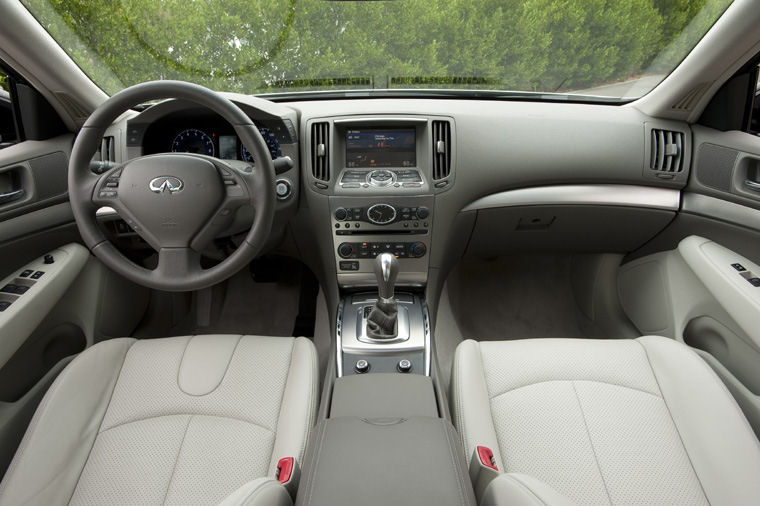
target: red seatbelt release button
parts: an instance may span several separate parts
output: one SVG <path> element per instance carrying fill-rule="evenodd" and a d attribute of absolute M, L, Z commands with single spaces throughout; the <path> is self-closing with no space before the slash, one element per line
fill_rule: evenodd
<path fill-rule="evenodd" d="M 481 464 L 485 466 L 498 471 L 493 454 L 492 450 L 490 448 L 483 446 L 477 446 L 476 450 Z"/>
<path fill-rule="evenodd" d="M 287 484 L 291 479 L 293 473 L 294 467 L 294 457 L 284 457 L 279 460 L 277 466 L 277 478 L 279 482 L 283 484 Z"/>

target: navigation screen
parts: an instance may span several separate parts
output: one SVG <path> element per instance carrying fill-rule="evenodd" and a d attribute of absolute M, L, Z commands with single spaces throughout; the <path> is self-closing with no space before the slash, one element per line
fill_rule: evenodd
<path fill-rule="evenodd" d="M 397 167 L 416 167 L 416 135 L 414 129 L 353 129 L 346 132 L 346 167 L 351 168 Z"/>

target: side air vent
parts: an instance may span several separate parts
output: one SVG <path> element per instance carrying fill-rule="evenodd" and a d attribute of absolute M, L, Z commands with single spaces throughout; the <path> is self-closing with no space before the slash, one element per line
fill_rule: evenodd
<path fill-rule="evenodd" d="M 323 122 L 311 124 L 311 163 L 312 173 L 315 178 L 324 181 L 330 181 L 329 137 L 329 123 Z"/>
<path fill-rule="evenodd" d="M 102 162 L 115 162 L 116 160 L 114 142 L 114 136 L 104 136 L 101 141 L 101 145 L 99 150 L 100 160 Z"/>
<path fill-rule="evenodd" d="M 433 140 L 432 144 L 433 158 L 433 180 L 441 180 L 448 177 L 451 169 L 451 134 L 450 123 L 447 121 L 432 121 L 432 136 Z"/>
<path fill-rule="evenodd" d="M 652 129 L 650 139 L 651 144 L 650 163 L 650 169 L 663 172 L 681 172 L 683 169 L 684 153 L 684 133 L 658 129 Z"/>

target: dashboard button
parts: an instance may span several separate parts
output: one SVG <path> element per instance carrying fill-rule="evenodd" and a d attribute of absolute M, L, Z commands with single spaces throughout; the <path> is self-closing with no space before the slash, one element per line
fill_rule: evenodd
<path fill-rule="evenodd" d="M 341 257 L 345 258 L 349 258 L 354 252 L 354 250 L 353 246 L 349 243 L 341 243 L 338 248 L 338 253 Z"/>
<path fill-rule="evenodd" d="M 368 372 L 370 368 L 370 365 L 367 360 L 361 359 L 356 362 L 355 367 L 356 372 L 362 374 Z"/>
<path fill-rule="evenodd" d="M 339 208 L 335 210 L 334 215 L 336 220 L 341 221 L 345 220 L 347 217 L 347 213 L 346 209 L 342 208 Z"/>
<path fill-rule="evenodd" d="M 398 362 L 397 368 L 399 372 L 404 373 L 408 373 L 411 371 L 412 367 L 411 361 L 407 359 L 403 359 Z"/>
<path fill-rule="evenodd" d="M 425 207 L 419 207 L 417 210 L 417 215 L 420 219 L 424 219 L 428 217 L 429 215 L 429 209 Z"/>

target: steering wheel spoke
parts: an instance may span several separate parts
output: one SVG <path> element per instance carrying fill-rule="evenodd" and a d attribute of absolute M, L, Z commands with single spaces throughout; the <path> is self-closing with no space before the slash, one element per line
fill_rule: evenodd
<path fill-rule="evenodd" d="M 186 278 L 192 278 L 198 275 L 202 270 L 200 263 L 200 253 L 188 247 L 170 247 L 158 249 L 158 264 L 154 271 L 157 275 L 169 279 Z"/>

